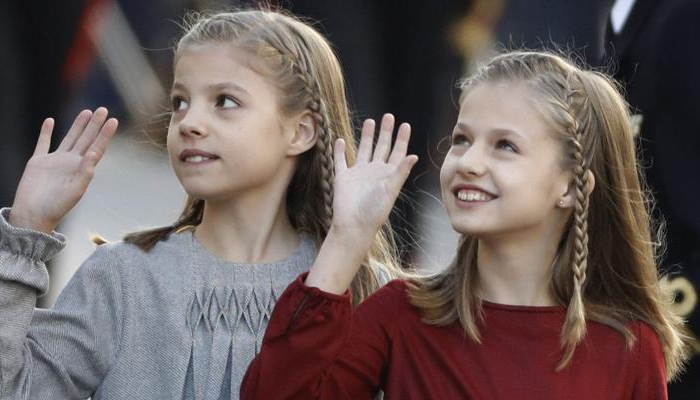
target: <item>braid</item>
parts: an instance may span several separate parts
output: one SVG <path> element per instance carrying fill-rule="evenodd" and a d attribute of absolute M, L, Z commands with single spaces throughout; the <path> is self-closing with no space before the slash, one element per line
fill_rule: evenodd
<path fill-rule="evenodd" d="M 334 162 L 332 144 L 336 134 L 330 126 L 329 110 L 326 103 L 323 99 L 323 92 L 312 62 L 308 58 L 308 44 L 302 35 L 299 35 L 299 47 L 295 51 L 288 49 L 292 62 L 292 70 L 302 84 L 306 95 L 309 100 L 308 108 L 313 114 L 317 136 L 316 142 L 318 166 L 323 207 L 320 213 L 320 222 L 324 237 L 330 228 L 333 216 Z M 353 304 L 358 304 L 380 286 L 375 269 L 384 267 L 378 266 L 373 268 L 370 264 L 370 259 L 388 259 L 379 254 L 380 249 L 375 242 L 369 252 L 368 256 L 361 265 L 350 285 L 350 290 L 352 294 Z"/>
<path fill-rule="evenodd" d="M 303 90 L 309 100 L 308 107 L 313 113 L 316 127 L 318 155 L 320 159 L 321 186 L 323 193 L 323 214 L 320 221 L 323 230 L 327 232 L 330 227 L 333 213 L 332 209 L 333 201 L 334 163 L 332 145 L 332 133 L 328 125 L 328 116 L 326 107 L 321 95 L 321 88 L 313 70 L 313 64 L 308 57 L 309 51 L 309 44 L 304 36 L 296 29 L 292 28 L 291 32 L 299 39 L 297 43 L 281 40 L 277 41 L 280 47 L 276 50 L 289 57 L 293 73 L 302 85 Z"/>
<path fill-rule="evenodd" d="M 204 200 L 188 197 L 187 202 L 180 216 L 176 222 L 168 226 L 161 227 L 139 232 L 130 233 L 124 236 L 124 242 L 136 245 L 144 251 L 148 251 L 154 247 L 158 242 L 173 233 L 179 233 L 198 225 L 201 223 L 204 211 Z M 99 245 L 107 242 L 100 237 L 92 237 L 93 242 Z"/>
<path fill-rule="evenodd" d="M 580 90 L 569 88 L 566 104 L 569 121 L 570 143 L 573 151 L 574 165 L 575 203 L 573 228 L 574 232 L 574 250 L 571 268 L 573 273 L 573 288 L 562 333 L 562 340 L 565 350 L 559 368 L 563 368 L 571 360 L 575 347 L 583 338 L 586 332 L 586 312 L 583 300 L 583 293 L 586 279 L 588 252 L 588 207 L 590 190 L 588 176 L 589 172 L 582 144 L 583 138 L 581 126 L 576 110 L 580 111 L 584 109 L 587 103 L 587 96 Z M 580 104 L 574 105 L 574 100 L 581 100 Z"/>
<path fill-rule="evenodd" d="M 334 162 L 332 151 L 331 138 L 331 133 L 327 126 L 326 110 L 323 101 L 313 102 L 318 105 L 314 113 L 317 124 L 318 139 L 316 144 L 318 148 L 321 162 L 321 185 L 323 192 L 324 208 L 323 225 L 326 231 L 330 228 L 333 213 L 332 208 L 333 204 Z"/>

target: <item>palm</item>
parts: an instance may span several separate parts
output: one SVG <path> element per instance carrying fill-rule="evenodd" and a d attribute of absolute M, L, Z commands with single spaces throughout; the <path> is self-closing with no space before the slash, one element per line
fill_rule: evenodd
<path fill-rule="evenodd" d="M 410 135 L 410 128 L 408 124 L 402 124 L 398 131 L 396 141 L 392 149 L 391 140 L 394 123 L 394 117 L 388 114 L 383 118 L 376 147 L 373 149 L 372 142 L 374 131 L 374 122 L 368 120 L 364 124 L 356 163 L 352 167 L 347 166 L 344 155 L 344 143 L 338 142 L 335 150 L 336 168 L 333 223 L 337 226 L 369 231 L 377 230 L 386 221 L 403 184 L 417 159 L 415 155 L 406 155 L 408 142 Z"/>
<path fill-rule="evenodd" d="M 110 139 L 116 130 L 117 123 L 115 119 L 106 120 L 108 111 L 102 107 L 93 114 L 87 111 L 80 113 L 66 136 L 55 152 L 48 153 L 53 124 L 53 120 L 47 119 L 42 128 L 35 152 L 28 162 L 17 190 L 11 216 L 13 223 L 18 222 L 26 227 L 44 230 L 52 229 L 77 203 L 85 192 L 92 178 L 94 167 L 101 158 Z"/>

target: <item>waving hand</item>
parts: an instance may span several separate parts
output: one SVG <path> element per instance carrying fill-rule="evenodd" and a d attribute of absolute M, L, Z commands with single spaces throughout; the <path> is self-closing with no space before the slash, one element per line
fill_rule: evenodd
<path fill-rule="evenodd" d="M 376 147 L 372 148 L 375 125 L 374 120 L 366 120 L 363 125 L 361 139 L 355 164 L 348 167 L 344 154 L 345 144 L 341 139 L 337 142 L 334 150 L 335 164 L 335 185 L 333 226 L 362 231 L 372 236 L 386 220 L 404 183 L 417 159 L 415 155 L 406 155 L 410 133 L 410 125 L 403 123 L 399 127 L 395 143 L 392 150 L 392 135 L 394 128 L 394 116 L 386 113 L 382 120 Z"/>
<path fill-rule="evenodd" d="M 340 293 L 344 292 L 350 284 L 370 246 L 375 234 L 386 220 L 405 181 L 418 158 L 414 155 L 406 155 L 410 136 L 410 126 L 405 123 L 400 125 L 392 148 L 392 135 L 394 128 L 394 116 L 386 113 L 382 119 L 377 145 L 373 147 L 373 139 L 375 127 L 374 121 L 368 120 L 364 122 L 356 163 L 348 167 L 344 153 L 345 145 L 342 139 L 337 141 L 334 149 L 335 165 L 335 184 L 332 226 L 306 281 L 307 286 L 315 286 L 329 292 Z"/>
<path fill-rule="evenodd" d="M 34 153 L 28 162 L 17 189 L 9 221 L 13 225 L 47 232 L 51 232 L 65 215 L 73 208 L 84 194 L 93 176 L 94 168 L 102 157 L 111 138 L 115 133 L 118 123 L 114 118 L 107 120 L 108 110 L 102 107 L 93 112 L 85 110 L 78 115 L 57 150 L 50 153 L 49 148 L 55 120 L 49 118 L 44 121 Z"/>

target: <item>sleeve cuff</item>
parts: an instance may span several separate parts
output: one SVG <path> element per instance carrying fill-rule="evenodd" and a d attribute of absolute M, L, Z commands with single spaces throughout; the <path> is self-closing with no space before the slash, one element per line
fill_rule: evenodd
<path fill-rule="evenodd" d="M 29 229 L 14 227 L 8 221 L 11 208 L 2 208 L 0 211 L 0 250 L 6 251 L 26 257 L 35 260 L 44 262 L 49 260 L 53 257 L 66 245 L 67 241 L 66 237 L 60 233 L 54 232 L 50 235 Z"/>
<path fill-rule="evenodd" d="M 15 227 L 9 224 L 8 220 L 10 208 L 1 208 L 0 213 L 0 280 L 15 282 L 31 287 L 37 290 L 39 297 L 47 292 L 49 284 L 48 272 L 44 263 L 53 257 L 65 246 L 67 241 L 64 235 L 54 232 L 50 235 L 29 229 Z"/>
<path fill-rule="evenodd" d="M 308 272 L 304 272 L 298 276 L 296 280 L 291 284 L 304 293 L 318 298 L 318 297 L 337 302 L 350 302 L 352 298 L 349 290 L 347 290 L 341 295 L 328 292 L 322 290 L 317 287 L 310 287 L 305 285 L 305 281 L 308 275 Z"/>

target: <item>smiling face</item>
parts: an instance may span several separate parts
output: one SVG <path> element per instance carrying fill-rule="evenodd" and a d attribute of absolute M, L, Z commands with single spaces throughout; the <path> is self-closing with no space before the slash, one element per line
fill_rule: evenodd
<path fill-rule="evenodd" d="M 557 203 L 567 194 L 571 174 L 561 168 L 562 149 L 551 130 L 542 119 L 539 112 L 530 105 L 535 93 L 522 83 L 506 82 L 481 83 L 471 88 L 462 101 L 458 120 L 452 135 L 452 144 L 441 168 L 440 177 L 443 202 L 454 229 L 461 233 L 477 237 L 510 234 L 541 234 L 555 227 L 561 228 L 562 214 Z M 569 202 L 570 197 L 564 197 L 564 202 Z"/>
<path fill-rule="evenodd" d="M 292 120 L 281 115 L 278 109 L 276 88 L 246 62 L 254 57 L 228 44 L 218 43 L 192 45 L 180 50 L 174 71 L 174 80 L 171 98 L 173 110 L 168 132 L 167 147 L 176 174 L 187 193 L 195 198 L 218 201 L 230 199 L 245 193 L 266 193 L 270 187 L 286 187 L 294 168 L 294 159 L 288 156 L 288 144 L 294 133 L 294 125 Z"/>

